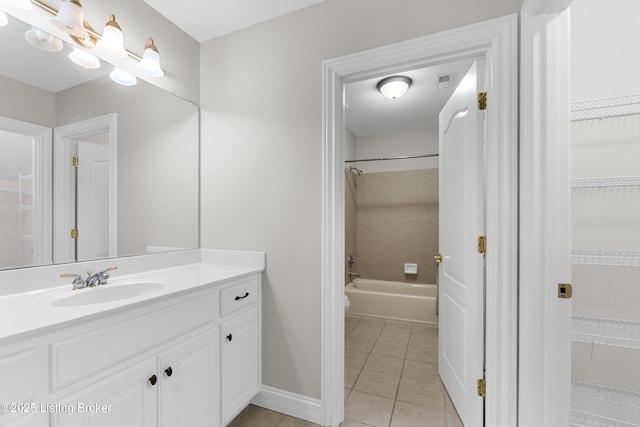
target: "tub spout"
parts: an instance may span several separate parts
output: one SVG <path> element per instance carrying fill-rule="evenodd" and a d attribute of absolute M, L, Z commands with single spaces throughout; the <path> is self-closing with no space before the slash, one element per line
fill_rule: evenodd
<path fill-rule="evenodd" d="M 354 272 L 348 272 L 348 275 L 352 278 L 356 277 L 360 277 L 360 273 Z"/>

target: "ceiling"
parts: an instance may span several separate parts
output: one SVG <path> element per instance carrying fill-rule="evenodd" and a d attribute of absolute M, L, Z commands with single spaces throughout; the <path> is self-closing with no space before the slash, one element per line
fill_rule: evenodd
<path fill-rule="evenodd" d="M 187 2 L 172 0 L 143 0 L 149 5 L 199 42 L 203 42 L 222 35 L 310 6 L 319 3 L 324 0 L 191 0 Z"/>
<path fill-rule="evenodd" d="M 346 125 L 356 137 L 364 137 L 392 132 L 419 128 L 438 129 L 438 115 L 460 80 L 471 65 L 472 60 L 466 60 L 392 74 L 408 76 L 414 81 L 406 94 L 395 100 L 386 99 L 376 88 L 377 83 L 387 75 L 347 84 L 345 88 L 345 115 Z M 444 89 L 438 89 L 438 78 L 442 75 L 452 75 L 449 86 Z"/>

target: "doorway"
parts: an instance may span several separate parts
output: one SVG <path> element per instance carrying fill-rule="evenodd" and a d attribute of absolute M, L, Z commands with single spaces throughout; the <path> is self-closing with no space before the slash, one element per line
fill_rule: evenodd
<path fill-rule="evenodd" d="M 482 56 L 486 58 L 489 98 L 492 92 L 501 98 L 487 112 L 486 132 L 487 136 L 486 156 L 490 171 L 487 175 L 487 233 L 501 249 L 487 258 L 487 346 L 486 377 L 488 383 L 495 384 L 486 400 L 487 414 L 493 425 L 515 425 L 517 385 L 516 380 L 516 289 L 510 285 L 516 282 L 517 250 L 515 228 L 516 220 L 517 146 L 512 143 L 516 140 L 516 59 L 515 55 L 516 31 L 516 16 L 511 16 L 455 30 L 330 61 L 325 63 L 324 162 L 325 175 L 323 229 L 324 241 L 323 254 L 323 382 L 322 393 L 324 424 L 338 426 L 344 417 L 344 341 L 344 264 L 346 257 L 344 250 L 344 173 L 343 134 L 344 126 L 343 93 L 345 84 L 378 76 Z"/>
<path fill-rule="evenodd" d="M 55 196 L 54 213 L 54 262 L 75 262 L 117 256 L 117 118 L 116 113 L 54 128 L 54 192 Z"/>
<path fill-rule="evenodd" d="M 396 73 L 396 77 L 410 83 L 407 93 L 396 99 L 388 99 L 375 89 L 390 76 L 383 76 L 345 84 L 345 218 L 346 284 L 345 293 L 350 299 L 350 309 L 345 320 L 345 419 L 375 425 L 403 422 L 417 425 L 424 417 L 454 425 L 461 424 L 456 408 L 469 427 L 482 422 L 482 398 L 475 393 L 475 382 L 482 377 L 483 355 L 483 256 L 476 251 L 475 238 L 483 233 L 484 221 L 483 141 L 484 117 L 477 103 L 478 83 L 483 87 L 483 61 L 464 60 Z M 465 212 L 464 228 L 457 223 L 458 212 Z M 443 228 L 444 245 L 438 243 L 439 228 Z M 471 259 L 479 263 L 479 270 L 466 265 Z M 434 259 L 441 251 L 444 255 L 438 268 Z M 468 292 L 480 299 L 470 305 Z M 372 406 L 380 408 L 374 412 L 361 409 Z M 449 332 L 439 334 L 439 325 Z M 439 186 L 447 197 L 439 197 Z M 437 317 L 439 299 L 442 315 Z M 457 178 L 468 175 L 468 182 Z M 443 273 L 437 287 L 439 270 Z"/>

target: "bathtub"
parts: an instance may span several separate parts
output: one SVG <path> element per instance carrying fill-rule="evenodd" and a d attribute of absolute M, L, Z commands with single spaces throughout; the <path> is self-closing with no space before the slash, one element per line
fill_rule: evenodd
<path fill-rule="evenodd" d="M 345 294 L 349 297 L 350 304 L 349 315 L 374 317 L 388 319 L 407 321 L 437 326 L 438 322 L 436 311 L 436 285 L 426 284 L 417 284 L 357 278 L 345 287 Z"/>

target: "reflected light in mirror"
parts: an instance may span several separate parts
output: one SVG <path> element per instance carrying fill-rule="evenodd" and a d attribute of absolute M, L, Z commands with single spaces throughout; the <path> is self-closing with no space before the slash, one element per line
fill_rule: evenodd
<path fill-rule="evenodd" d="M 68 56 L 71 61 L 78 65 L 87 69 L 96 69 L 100 67 L 100 60 L 95 56 L 91 54 L 80 49 L 74 47 L 72 52 Z"/>
<path fill-rule="evenodd" d="M 7 14 L 0 10 L 0 27 L 3 27 L 7 25 L 8 23 L 8 19 Z"/>
<path fill-rule="evenodd" d="M 63 49 L 63 41 L 39 29 L 31 27 L 31 29 L 25 32 L 25 38 L 29 44 L 39 49 L 46 51 L 53 52 L 57 52 Z"/>
<path fill-rule="evenodd" d="M 17 7 L 24 9 L 32 9 L 33 5 L 30 0 L 9 0 L 9 4 L 10 3 Z"/>
<path fill-rule="evenodd" d="M 126 86 L 133 86 L 137 84 L 137 78 L 133 75 L 119 68 L 115 67 L 113 71 L 109 75 L 112 80 L 117 83 Z"/>
<path fill-rule="evenodd" d="M 112 14 L 109 19 L 104 28 L 102 37 L 98 42 L 96 46 L 105 52 L 115 57 L 122 58 L 127 57 L 127 52 L 124 46 L 122 29 L 115 19 L 115 16 Z"/>
<path fill-rule="evenodd" d="M 62 0 L 58 13 L 55 18 L 50 19 L 54 25 L 67 33 L 78 37 L 85 38 L 90 37 L 84 27 L 82 6 L 79 0 Z"/>

